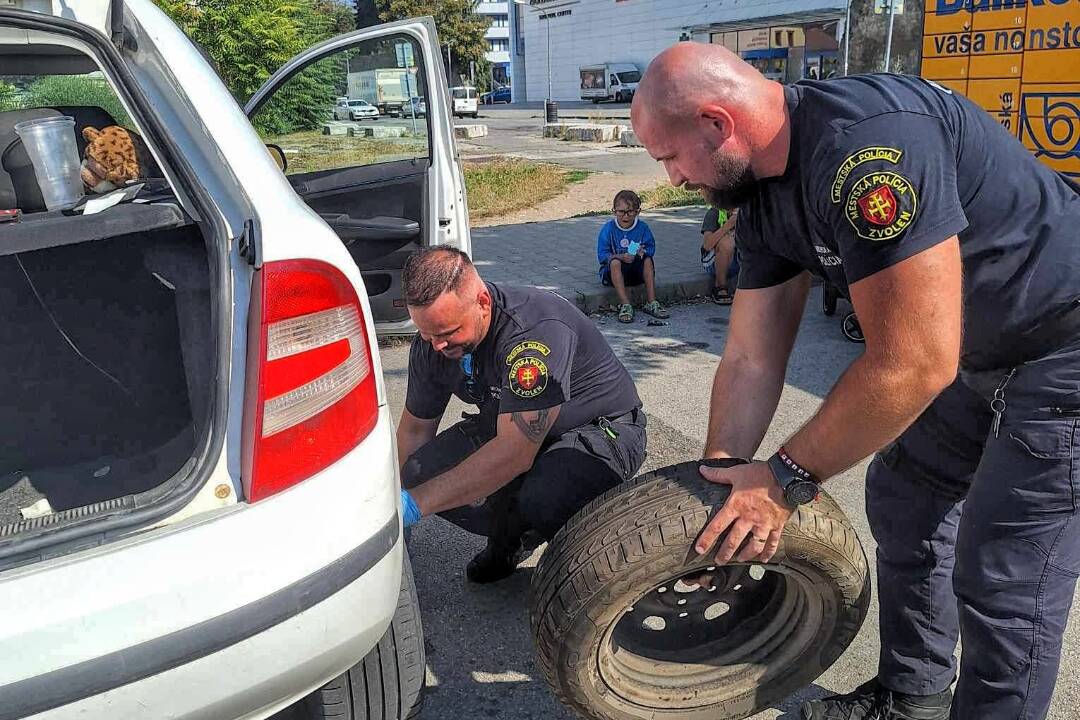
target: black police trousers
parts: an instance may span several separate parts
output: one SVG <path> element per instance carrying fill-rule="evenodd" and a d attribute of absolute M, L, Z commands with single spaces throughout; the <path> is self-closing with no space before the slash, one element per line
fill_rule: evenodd
<path fill-rule="evenodd" d="M 439 513 L 441 517 L 470 532 L 489 537 L 494 543 L 514 545 L 527 530 L 549 541 L 573 514 L 603 492 L 634 476 L 645 458 L 646 438 L 646 417 L 641 409 L 611 420 L 611 427 L 619 436 L 613 439 L 596 423 L 573 429 L 544 443 L 529 470 L 481 502 Z M 438 434 L 432 441 L 418 449 L 406 462 L 402 471 L 402 484 L 407 490 L 454 467 L 494 437 L 495 430 L 477 416 L 466 416 L 464 420 Z"/>
<path fill-rule="evenodd" d="M 893 444 L 874 457 L 867 474 L 866 507 L 877 548 L 880 627 L 879 677 L 886 687 L 902 693 L 932 694 L 946 689 L 957 675 L 955 652 L 958 636 L 964 643 L 951 715 L 956 720 L 1010 720 L 1046 717 L 1059 670 L 1062 639 L 1080 568 L 1080 347 L 1079 343 L 1019 367 L 1008 381 L 1006 372 L 961 377 Z M 996 433 L 989 402 L 998 386 L 1003 405 Z"/>

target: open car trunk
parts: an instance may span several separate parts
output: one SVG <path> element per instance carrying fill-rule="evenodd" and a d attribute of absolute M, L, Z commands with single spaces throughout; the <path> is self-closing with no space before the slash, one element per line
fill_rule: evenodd
<path fill-rule="evenodd" d="M 211 286 L 205 243 L 196 225 L 178 223 L 173 226 L 121 234 L 91 241 L 0 256 L 0 377 L 4 378 L 0 402 L 0 423 L 5 437 L 0 452 L 0 541 L 99 513 L 148 505 L 193 456 L 201 432 L 207 427 L 215 355 L 210 308 Z M 104 211 L 102 219 L 123 208 Z"/>

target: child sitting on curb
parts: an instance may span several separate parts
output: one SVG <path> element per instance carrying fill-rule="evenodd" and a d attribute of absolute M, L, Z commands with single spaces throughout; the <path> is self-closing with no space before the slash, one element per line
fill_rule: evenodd
<path fill-rule="evenodd" d="M 701 261 L 703 269 L 713 280 L 713 286 L 710 295 L 714 302 L 721 305 L 728 305 L 732 303 L 738 276 L 738 262 L 735 251 L 734 240 L 735 212 L 730 214 L 711 206 L 702 221 L 701 232 L 703 238 L 701 250 Z"/>
<path fill-rule="evenodd" d="M 661 320 L 671 315 L 656 301 L 654 260 L 655 240 L 647 224 L 639 218 L 641 199 L 633 190 L 623 190 L 616 194 L 613 203 L 614 217 L 601 228 L 597 242 L 597 257 L 600 265 L 599 276 L 603 285 L 614 287 L 620 302 L 618 317 L 620 322 L 629 323 L 633 320 L 634 310 L 625 288 L 645 284 L 647 302 L 641 309 L 646 313 Z"/>

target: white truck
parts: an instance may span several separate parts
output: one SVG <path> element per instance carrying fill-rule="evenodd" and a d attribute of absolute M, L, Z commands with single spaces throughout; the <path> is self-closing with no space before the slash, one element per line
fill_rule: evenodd
<path fill-rule="evenodd" d="M 348 98 L 353 99 L 362 99 L 378 108 L 381 115 L 399 116 L 403 105 L 408 102 L 409 98 L 417 94 L 417 81 L 415 76 L 410 70 L 403 68 L 385 68 L 361 71 L 349 72 L 347 76 Z"/>
<path fill-rule="evenodd" d="M 610 100 L 618 102 L 630 102 L 635 93 L 642 73 L 633 63 L 604 63 L 579 67 L 581 95 L 582 100 L 591 100 L 594 104 L 604 100 Z"/>

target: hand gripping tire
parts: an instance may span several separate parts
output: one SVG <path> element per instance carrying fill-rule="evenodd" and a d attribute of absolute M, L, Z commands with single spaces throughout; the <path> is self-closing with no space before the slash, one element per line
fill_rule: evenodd
<path fill-rule="evenodd" d="M 733 720 L 747 717 L 807 685 L 832 665 L 856 635 L 866 615 L 871 590 L 868 565 L 861 543 L 841 509 L 823 492 L 818 500 L 797 510 L 785 526 L 779 550 L 769 564 L 714 566 L 711 554 L 697 557 L 691 543 L 729 495 L 729 486 L 710 483 L 699 476 L 699 462 L 687 462 L 649 473 L 598 497 L 568 521 L 547 547 L 532 582 L 530 616 L 539 664 L 558 698 L 584 716 L 598 720 Z M 722 459 L 707 464 L 728 467 L 743 461 Z"/>

